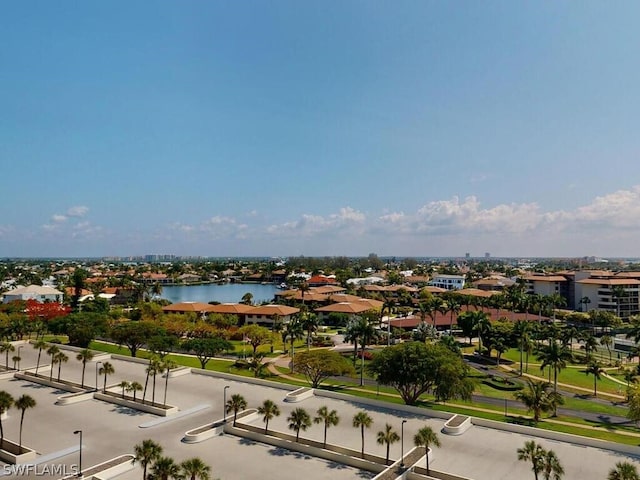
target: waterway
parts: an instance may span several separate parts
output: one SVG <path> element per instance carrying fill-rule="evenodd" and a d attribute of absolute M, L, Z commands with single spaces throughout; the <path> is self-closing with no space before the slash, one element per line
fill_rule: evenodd
<path fill-rule="evenodd" d="M 192 301 L 197 302 L 207 303 L 211 301 L 216 301 L 222 303 L 238 303 L 247 292 L 252 294 L 254 303 L 270 302 L 274 299 L 274 295 L 278 289 L 276 285 L 270 284 L 238 283 L 229 283 L 227 284 L 179 285 L 169 286 L 163 286 L 161 297 L 175 303 Z"/>

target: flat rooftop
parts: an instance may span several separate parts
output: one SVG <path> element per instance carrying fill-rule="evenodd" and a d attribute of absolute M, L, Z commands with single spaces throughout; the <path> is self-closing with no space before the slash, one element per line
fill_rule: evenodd
<path fill-rule="evenodd" d="M 328 442 L 360 450 L 360 431 L 351 426 L 353 414 L 366 408 L 375 422 L 365 434 L 366 451 L 385 456 L 385 446 L 376 444 L 376 433 L 390 422 L 400 434 L 402 419 L 408 419 L 404 429 L 404 448 L 406 453 L 412 446 L 413 436 L 425 423 L 439 433 L 445 420 L 430 417 L 427 409 L 423 415 L 405 415 L 391 405 L 387 408 L 373 408 L 360 403 L 357 398 L 347 401 L 318 397 L 312 397 L 299 403 L 284 403 L 286 391 L 276 387 L 253 385 L 239 381 L 233 381 L 192 373 L 169 379 L 167 402 L 183 411 L 194 410 L 192 414 L 144 429 L 144 424 L 159 417 L 93 399 L 71 405 L 55 406 L 56 398 L 66 392 L 16 379 L 0 380 L 0 389 L 8 391 L 16 398 L 24 393 L 36 398 L 37 406 L 26 412 L 22 442 L 44 456 L 78 446 L 78 436 L 73 434 L 74 430 L 83 430 L 83 467 L 87 468 L 123 454 L 132 453 L 134 445 L 150 437 L 163 446 L 165 454 L 179 462 L 192 457 L 199 457 L 212 467 L 211 476 L 222 480 L 264 478 L 316 480 L 330 477 L 337 479 L 370 478 L 372 474 L 338 464 L 227 435 L 213 438 L 197 444 L 184 444 L 181 440 L 185 432 L 223 417 L 223 388 L 228 385 L 227 397 L 238 392 L 245 397 L 250 408 L 256 408 L 267 398 L 277 403 L 282 413 L 271 421 L 268 428 L 288 432 L 286 417 L 297 407 L 305 408 L 312 416 L 321 405 L 336 410 L 342 421 L 328 430 Z M 556 452 L 565 470 L 566 479 L 597 480 L 604 479 L 617 461 L 628 460 L 640 465 L 636 459 L 609 451 L 475 426 L 459 437 L 438 434 L 443 446 L 435 450 L 430 467 L 477 480 L 492 480 L 528 478 L 532 475 L 529 463 L 518 461 L 516 451 L 525 441 L 533 439 Z M 145 385 L 145 364 L 113 359 L 115 373 L 108 378 L 107 385 L 136 380 Z M 81 363 L 75 359 L 75 353 L 67 352 L 70 361 L 62 366 L 62 378 L 79 382 L 82 372 Z M 6 438 L 17 441 L 20 421 L 19 410 L 12 409 L 3 424 Z M 23 367 L 35 366 L 37 353 L 31 346 L 25 346 L 21 352 Z M 300 436 L 322 441 L 323 426 L 314 424 Z M 134 470 L 118 476 L 118 480 L 139 480 L 143 472 L 137 465 Z M 52 461 L 70 466 L 78 461 L 78 453 L 74 452 Z M 86 382 L 92 387 L 95 383 L 95 362 L 89 362 L 86 371 Z M 164 379 L 157 378 L 156 402 L 164 395 Z M 399 458 L 401 447 L 400 442 L 391 446 L 391 459 Z M 253 424 L 263 426 L 260 417 Z M 42 361 L 49 362 L 43 351 Z M 55 475 L 41 478 L 60 478 Z"/>

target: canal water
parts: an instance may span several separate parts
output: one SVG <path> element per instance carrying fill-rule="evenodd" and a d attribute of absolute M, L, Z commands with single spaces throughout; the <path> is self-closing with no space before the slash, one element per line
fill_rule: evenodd
<path fill-rule="evenodd" d="M 233 283 L 226 284 L 182 285 L 167 286 L 163 286 L 161 297 L 175 303 L 193 301 L 207 303 L 211 301 L 216 301 L 222 303 L 238 303 L 247 292 L 253 294 L 253 303 L 258 304 L 264 302 L 270 302 L 274 299 L 274 295 L 278 290 L 277 286 L 273 284 Z"/>

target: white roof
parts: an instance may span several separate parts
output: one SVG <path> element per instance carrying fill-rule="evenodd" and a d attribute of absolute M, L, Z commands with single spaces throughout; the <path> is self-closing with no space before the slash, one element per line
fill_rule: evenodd
<path fill-rule="evenodd" d="M 56 289 L 52 287 L 47 286 L 29 285 L 30 286 L 17 288 L 6 293 L 8 295 L 26 295 L 30 294 L 41 295 L 63 295 L 63 293 Z"/>

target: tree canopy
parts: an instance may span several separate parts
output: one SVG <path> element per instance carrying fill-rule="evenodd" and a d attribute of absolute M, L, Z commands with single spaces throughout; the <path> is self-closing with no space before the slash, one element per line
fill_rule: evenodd
<path fill-rule="evenodd" d="M 351 363 L 339 353 L 327 350 L 311 350 L 301 352 L 296 355 L 294 368 L 295 372 L 303 374 L 309 382 L 312 388 L 317 388 L 323 380 L 331 376 L 340 375 L 347 375 L 354 374 L 355 370 Z"/>
<path fill-rule="evenodd" d="M 473 388 L 473 381 L 467 377 L 468 369 L 461 357 L 442 345 L 438 344 L 425 344 L 417 342 L 410 342 L 388 347 L 375 355 L 368 368 L 380 383 L 391 386 L 397 390 L 407 405 L 414 405 L 422 394 L 432 391 L 438 401 L 445 401 L 453 398 L 470 399 Z"/>
<path fill-rule="evenodd" d="M 210 359 L 223 352 L 223 351 L 232 349 L 234 345 L 222 338 L 216 337 L 214 338 L 207 338 L 191 339 L 184 342 L 181 345 L 183 349 L 194 352 L 201 364 L 201 368 L 205 369 L 207 364 Z"/>
<path fill-rule="evenodd" d="M 137 350 L 148 342 L 154 336 L 162 333 L 162 329 L 150 322 L 146 321 L 131 321 L 119 324 L 112 328 L 110 336 L 118 345 L 124 345 L 130 350 L 132 357 L 136 357 Z"/>

